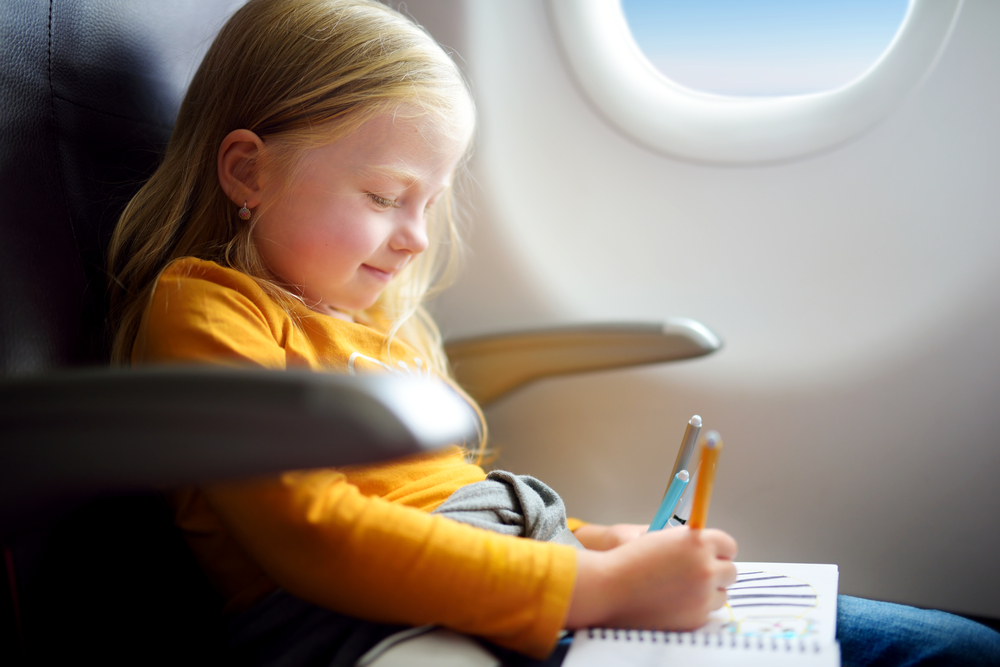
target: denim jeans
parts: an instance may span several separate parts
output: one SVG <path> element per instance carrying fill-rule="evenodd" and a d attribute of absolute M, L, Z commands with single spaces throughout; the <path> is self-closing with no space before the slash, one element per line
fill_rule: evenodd
<path fill-rule="evenodd" d="M 842 664 L 847 667 L 901 667 L 913 665 L 936 666 L 988 667 L 1000 665 L 1000 633 L 973 621 L 940 611 L 918 609 L 913 607 L 840 595 L 838 599 L 837 638 L 841 645 Z"/>
<path fill-rule="evenodd" d="M 841 595 L 838 599 L 837 638 L 841 645 L 842 666 L 847 667 L 906 667 L 915 666 L 1000 667 L 1000 633 L 973 621 L 948 613 Z M 537 661 L 500 649 L 492 648 L 507 667 L 556 667 L 562 663 L 572 639 L 567 636 L 547 660 Z"/>

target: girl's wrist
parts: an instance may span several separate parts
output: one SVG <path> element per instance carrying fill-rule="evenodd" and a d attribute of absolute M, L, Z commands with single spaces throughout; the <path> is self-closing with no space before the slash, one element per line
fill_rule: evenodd
<path fill-rule="evenodd" d="M 575 629 L 605 625 L 606 620 L 613 617 L 615 587 L 611 583 L 611 563 L 606 552 L 581 550 L 576 552 L 577 562 L 577 572 L 566 622 L 567 629 Z"/>

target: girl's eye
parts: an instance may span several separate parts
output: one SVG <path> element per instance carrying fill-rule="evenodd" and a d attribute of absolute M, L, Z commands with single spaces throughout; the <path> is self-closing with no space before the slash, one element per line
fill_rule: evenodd
<path fill-rule="evenodd" d="M 378 207 L 386 209 L 391 208 L 399 208 L 399 204 L 394 201 L 380 196 L 373 193 L 368 193 L 369 198 L 375 203 Z"/>

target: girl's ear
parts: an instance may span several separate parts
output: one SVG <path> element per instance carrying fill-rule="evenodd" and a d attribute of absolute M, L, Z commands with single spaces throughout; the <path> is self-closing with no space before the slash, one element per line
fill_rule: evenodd
<path fill-rule="evenodd" d="M 260 137 L 250 130 L 240 129 L 230 132 L 223 140 L 219 148 L 217 164 L 219 182 L 222 189 L 235 205 L 253 208 L 260 204 L 261 176 L 259 161 L 264 145 Z"/>

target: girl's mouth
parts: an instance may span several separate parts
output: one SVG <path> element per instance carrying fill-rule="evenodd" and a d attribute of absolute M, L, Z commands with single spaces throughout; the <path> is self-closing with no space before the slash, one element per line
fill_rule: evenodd
<path fill-rule="evenodd" d="M 393 278 L 395 272 L 388 272 L 366 264 L 362 264 L 362 268 L 366 270 L 368 274 L 381 281 L 388 282 Z"/>

